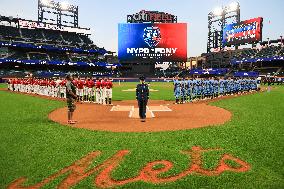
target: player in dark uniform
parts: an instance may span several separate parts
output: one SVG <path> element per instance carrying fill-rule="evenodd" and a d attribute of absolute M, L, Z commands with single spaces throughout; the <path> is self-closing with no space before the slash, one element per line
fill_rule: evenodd
<path fill-rule="evenodd" d="M 73 112 L 75 111 L 76 107 L 75 102 L 77 98 L 76 91 L 76 86 L 72 83 L 73 79 L 72 75 L 67 75 L 66 78 L 67 81 L 66 86 L 66 94 L 68 110 L 68 124 L 75 124 L 76 122 L 77 121 L 73 120 Z"/>
<path fill-rule="evenodd" d="M 139 78 L 140 80 L 140 84 L 137 85 L 136 92 L 136 98 L 138 102 L 139 111 L 139 115 L 141 120 L 141 122 L 145 122 L 146 116 L 146 107 L 148 102 L 149 96 L 149 89 L 147 84 L 145 84 L 145 77 L 143 76 Z"/>

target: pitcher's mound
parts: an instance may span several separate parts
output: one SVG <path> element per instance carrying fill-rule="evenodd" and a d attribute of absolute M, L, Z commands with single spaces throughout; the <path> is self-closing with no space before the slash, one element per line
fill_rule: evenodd
<path fill-rule="evenodd" d="M 74 118 L 79 122 L 75 125 L 68 125 L 72 127 L 81 128 L 92 130 L 118 132 L 152 132 L 169 131 L 184 130 L 209 126 L 214 126 L 222 124 L 231 119 L 231 112 L 218 107 L 208 105 L 204 103 L 191 104 L 175 105 L 165 101 L 152 101 L 148 102 L 147 119 L 145 123 L 137 119 L 139 114 L 136 101 L 123 101 L 119 102 L 115 102 L 115 107 L 91 104 L 77 104 L 77 108 L 74 114 Z M 54 121 L 67 126 L 67 108 L 62 108 L 56 110 L 49 114 L 49 118 Z"/>

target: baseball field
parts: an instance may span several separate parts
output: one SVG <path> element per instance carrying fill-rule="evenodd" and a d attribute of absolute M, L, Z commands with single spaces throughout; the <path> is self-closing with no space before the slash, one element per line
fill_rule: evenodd
<path fill-rule="evenodd" d="M 238 188 L 242 189 L 255 188 L 284 188 L 284 86 L 275 86 L 271 92 L 263 92 L 210 102 L 209 106 L 216 106 L 231 112 L 232 116 L 225 124 L 178 131 L 148 132 L 120 132 L 98 131 L 66 126 L 51 121 L 48 116 L 52 111 L 66 106 L 65 102 L 26 95 L 13 93 L 3 90 L 7 86 L 1 83 L 0 98 L 0 188 L 132 188 L 187 188 Z M 152 83 L 151 88 L 158 91 L 150 93 L 150 100 L 167 100 L 170 105 L 173 99 L 172 84 L 168 83 Z M 135 89 L 135 83 L 121 83 L 120 87 L 116 84 L 113 93 L 115 101 L 135 100 L 135 95 L 133 91 L 125 92 L 124 90 Z M 109 112 L 105 112 L 105 116 L 111 116 Z M 184 120 L 179 117 L 176 123 Z M 134 123 L 133 127 L 142 126 Z M 174 110 L 170 117 L 174 118 Z M 142 127 L 147 127 L 148 122 Z M 188 105 L 189 111 L 192 105 Z M 117 119 L 117 124 L 121 121 Z"/>

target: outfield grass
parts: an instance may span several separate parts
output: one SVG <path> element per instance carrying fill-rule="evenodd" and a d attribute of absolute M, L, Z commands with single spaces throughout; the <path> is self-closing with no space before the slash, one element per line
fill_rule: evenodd
<path fill-rule="evenodd" d="M 156 92 L 150 92 L 150 99 L 157 100 L 163 99 L 164 100 L 174 100 L 173 91 L 173 83 L 171 82 L 152 82 L 154 83 L 150 83 L 150 89 L 159 90 Z M 131 92 L 124 92 L 123 90 L 131 89 L 135 89 L 138 83 L 134 82 L 121 82 L 121 85 L 118 84 L 120 83 L 114 83 L 113 94 L 114 101 L 115 100 L 134 100 L 136 96 L 136 92 L 135 91 Z"/>
<path fill-rule="evenodd" d="M 216 102 L 212 104 L 229 110 L 234 114 L 231 121 L 220 127 L 210 127 L 183 131 L 152 133 L 118 133 L 91 131 L 66 127 L 50 121 L 47 116 L 49 112 L 57 108 L 65 106 L 64 102 L 53 101 L 34 97 L 0 91 L 0 155 L 0 188 L 5 188 L 9 183 L 18 178 L 24 176 L 28 178 L 28 184 L 35 184 L 92 151 L 100 150 L 104 153 L 97 160 L 96 164 L 102 162 L 121 149 L 127 149 L 132 152 L 112 175 L 116 179 L 122 179 L 136 176 L 141 168 L 151 161 L 165 159 L 173 162 L 175 166 L 167 175 L 178 173 L 187 168 L 188 162 L 187 156 L 179 154 L 180 150 L 187 150 L 196 145 L 206 148 L 214 148 L 219 147 L 224 149 L 223 153 L 228 153 L 238 157 L 250 164 L 252 169 L 248 172 L 240 173 L 226 172 L 216 177 L 207 177 L 194 174 L 172 183 L 156 185 L 140 182 L 128 184 L 120 188 L 242 188 L 284 188 L 284 87 L 281 86 L 269 93 L 260 93 Z M 156 86 L 153 82 L 153 88 L 163 91 L 162 96 L 153 92 L 152 99 L 171 99 L 172 91 L 171 85 L 165 84 Z M 128 99 L 134 99 L 135 93 L 118 91 L 123 88 L 135 88 L 135 83 L 114 88 L 114 95 L 117 100 Z M 217 164 L 220 153 L 213 152 L 204 155 L 205 167 L 211 167 Z M 94 175 L 78 184 L 73 188 L 92 188 Z M 54 188 L 60 180 L 58 179 L 48 185 L 44 188 Z"/>
<path fill-rule="evenodd" d="M 7 88 L 7 84 L 3 83 L 0 83 L 0 88 Z"/>

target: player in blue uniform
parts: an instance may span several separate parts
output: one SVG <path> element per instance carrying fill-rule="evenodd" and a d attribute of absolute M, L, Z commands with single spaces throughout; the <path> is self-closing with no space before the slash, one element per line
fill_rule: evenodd
<path fill-rule="evenodd" d="M 178 77 L 175 77 L 173 81 L 174 89 L 174 94 L 176 101 L 175 103 L 178 104 L 179 103 L 180 91 L 180 84 L 178 80 Z"/>
<path fill-rule="evenodd" d="M 239 84 L 239 80 L 240 79 L 236 78 L 234 80 L 234 92 L 236 95 L 239 91 L 239 86 L 240 82 Z"/>
<path fill-rule="evenodd" d="M 187 100 L 188 102 L 192 102 L 192 94 L 193 84 L 192 79 L 189 79 L 188 77 L 187 82 Z"/>
<path fill-rule="evenodd" d="M 203 90 L 203 85 L 202 87 L 203 83 L 201 79 L 200 79 L 196 81 L 197 91 L 196 97 L 200 99 L 201 99 Z"/>
<path fill-rule="evenodd" d="M 214 85 L 215 79 L 212 77 L 209 81 L 209 96 L 212 100 L 214 97 Z"/>
<path fill-rule="evenodd" d="M 208 80 L 206 79 L 202 79 L 202 83 L 201 84 L 202 88 L 201 99 L 207 98 L 208 96 Z"/>
<path fill-rule="evenodd" d="M 225 81 L 222 77 L 219 81 L 219 92 L 220 96 L 224 96 L 225 94 Z"/>
<path fill-rule="evenodd" d="M 216 77 L 213 82 L 213 98 L 217 98 L 219 95 L 219 81 Z"/>
<path fill-rule="evenodd" d="M 195 99 L 197 98 L 198 90 L 197 80 L 195 79 L 193 79 L 192 82 L 192 87 L 193 85 L 192 90 L 192 99 L 196 100 Z"/>
<path fill-rule="evenodd" d="M 185 103 L 186 102 L 187 92 L 187 82 L 184 77 L 181 81 L 181 103 Z"/>

